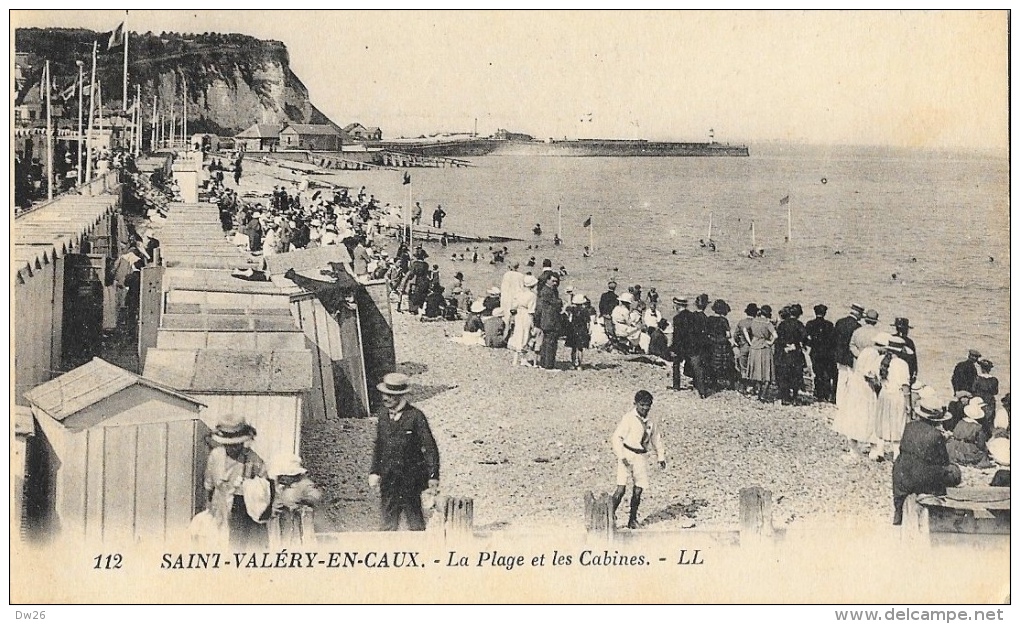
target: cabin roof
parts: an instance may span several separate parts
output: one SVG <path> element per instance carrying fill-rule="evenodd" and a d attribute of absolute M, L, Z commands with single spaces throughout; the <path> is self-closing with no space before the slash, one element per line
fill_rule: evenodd
<path fill-rule="evenodd" d="M 59 198 L 30 212 L 16 217 L 12 229 L 13 249 L 12 278 L 23 282 L 44 266 L 78 248 L 82 238 L 90 232 L 108 215 L 116 209 L 117 198 L 112 195 L 101 195 L 92 197 L 73 195 Z"/>
<path fill-rule="evenodd" d="M 337 130 L 332 126 L 325 124 L 290 124 L 280 131 L 282 133 L 291 130 L 295 133 L 301 135 L 321 135 L 338 136 Z"/>
<path fill-rule="evenodd" d="M 283 126 L 279 124 L 272 124 L 256 123 L 235 136 L 237 138 L 278 138 Z"/>
<path fill-rule="evenodd" d="M 298 393 L 310 389 L 312 385 L 312 355 L 307 349 L 299 351 L 269 351 L 202 349 L 187 350 L 150 348 L 146 354 L 145 375 L 160 382 L 194 392 L 237 394 L 253 393 L 268 394 Z"/>
<path fill-rule="evenodd" d="M 198 406 L 204 406 L 203 403 L 155 380 L 137 375 L 98 358 L 54 379 L 37 386 L 24 394 L 26 399 L 59 422 L 134 385 L 142 385 L 187 401 Z"/>

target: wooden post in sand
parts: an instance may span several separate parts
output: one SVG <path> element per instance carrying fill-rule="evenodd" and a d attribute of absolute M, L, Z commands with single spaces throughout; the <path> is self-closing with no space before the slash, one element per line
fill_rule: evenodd
<path fill-rule="evenodd" d="M 742 546 L 749 543 L 760 543 L 773 538 L 774 530 L 772 522 L 772 492 L 759 486 L 740 489 L 739 497 L 740 541 Z"/>
<path fill-rule="evenodd" d="M 584 498 L 586 530 L 589 536 L 609 541 L 613 540 L 615 532 L 615 523 L 613 515 L 611 495 L 602 492 L 597 498 L 592 492 L 588 492 Z"/>
<path fill-rule="evenodd" d="M 454 497 L 450 496 L 437 501 L 437 507 L 441 505 L 443 512 L 443 525 L 445 539 L 461 539 L 473 536 L 473 499 L 465 497 Z"/>

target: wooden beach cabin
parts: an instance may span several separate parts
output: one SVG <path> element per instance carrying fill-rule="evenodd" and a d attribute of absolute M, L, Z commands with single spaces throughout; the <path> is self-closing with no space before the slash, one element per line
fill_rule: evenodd
<path fill-rule="evenodd" d="M 58 532 L 61 538 L 122 543 L 151 540 L 162 541 L 184 533 L 193 515 L 204 506 L 204 468 L 208 450 L 206 439 L 208 430 L 199 417 L 203 403 L 174 389 L 134 374 L 98 358 L 25 393 L 40 431 L 29 446 L 25 512 L 29 524 L 48 535 Z"/>
<path fill-rule="evenodd" d="M 383 280 L 360 284 L 341 268 L 334 285 L 320 272 L 350 262 L 349 254 L 344 246 L 326 246 L 274 255 L 266 258 L 268 271 L 273 282 L 283 288 L 295 288 L 299 291 L 290 296 L 292 313 L 307 337 L 316 357 L 315 375 L 323 392 L 322 403 L 325 408 L 325 417 L 366 417 L 380 403 L 376 387 L 385 374 L 396 369 L 391 315 L 387 287 Z M 319 289 L 333 289 L 333 293 L 322 296 L 286 277 L 290 270 Z"/>
<path fill-rule="evenodd" d="M 242 414 L 258 432 L 252 447 L 266 460 L 279 453 L 299 453 L 302 417 L 305 396 L 312 387 L 312 358 L 309 350 L 200 348 L 190 349 L 149 348 L 144 369 L 145 376 L 188 393 L 207 405 L 201 416 L 209 428 L 213 428 L 220 417 L 228 413 Z M 200 323 L 206 315 L 195 315 L 195 320 Z M 191 329 L 203 329 L 193 325 Z"/>
<path fill-rule="evenodd" d="M 24 392 L 96 355 L 104 322 L 103 316 L 104 302 L 111 290 L 105 287 L 106 267 L 112 265 L 124 236 L 123 223 L 117 213 L 122 202 L 118 191 L 108 194 L 63 196 L 15 218 L 12 230 L 12 296 L 14 300 L 14 401 L 25 406 Z"/>

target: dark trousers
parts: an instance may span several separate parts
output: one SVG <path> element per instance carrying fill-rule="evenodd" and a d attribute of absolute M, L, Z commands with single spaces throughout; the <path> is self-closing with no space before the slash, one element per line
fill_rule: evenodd
<path fill-rule="evenodd" d="M 240 551 L 252 549 L 267 549 L 269 545 L 267 524 L 261 524 L 251 519 L 247 512 L 243 496 L 235 494 L 228 521 L 229 545 L 236 551 Z"/>
<path fill-rule="evenodd" d="M 680 390 L 682 382 L 685 358 L 678 354 L 674 356 L 672 364 L 672 388 L 675 390 Z"/>
<path fill-rule="evenodd" d="M 814 393 L 817 401 L 831 402 L 835 402 L 836 364 L 834 360 L 814 359 L 813 357 L 812 364 L 814 375 Z"/>
<path fill-rule="evenodd" d="M 902 525 L 903 515 L 903 508 L 907 495 L 893 495 L 894 512 L 893 525 L 897 526 Z"/>
<path fill-rule="evenodd" d="M 704 362 L 705 358 L 702 354 L 690 354 L 687 359 L 688 374 L 692 377 L 694 386 L 698 393 L 702 398 L 706 397 L 708 393 Z"/>
<path fill-rule="evenodd" d="M 540 361 L 539 363 L 542 368 L 551 369 L 555 368 L 556 357 L 556 353 L 558 346 L 559 335 L 555 332 L 551 330 L 543 332 L 543 340 L 540 349 Z"/>
<path fill-rule="evenodd" d="M 404 515 L 410 531 L 425 531 L 425 523 L 421 501 L 421 492 L 415 487 L 392 477 L 384 478 L 381 487 L 381 504 L 382 526 L 381 531 L 398 531 L 400 516 Z"/>

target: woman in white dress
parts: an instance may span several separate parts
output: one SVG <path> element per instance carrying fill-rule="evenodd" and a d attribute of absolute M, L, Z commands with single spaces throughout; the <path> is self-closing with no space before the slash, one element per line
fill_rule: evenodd
<path fill-rule="evenodd" d="M 878 384 L 879 369 L 882 359 L 882 352 L 888 344 L 891 335 L 884 333 L 875 335 L 874 345 L 861 350 L 855 362 L 853 370 L 848 381 L 846 401 L 844 407 L 839 412 L 833 424 L 834 429 L 845 436 L 852 442 L 857 442 L 869 445 L 875 441 L 875 430 L 878 407 L 878 398 L 875 388 Z"/>
<path fill-rule="evenodd" d="M 890 446 L 894 461 L 899 453 L 899 442 L 906 424 L 910 389 L 910 376 L 908 363 L 900 356 L 906 348 L 904 341 L 899 336 L 892 336 L 879 365 L 879 378 L 881 382 L 881 390 L 878 397 L 877 415 L 875 432 L 876 446 L 873 452 L 876 459 L 884 454 Z"/>
<path fill-rule="evenodd" d="M 535 288 L 538 282 L 537 278 L 532 275 L 526 275 L 523 283 L 524 289 L 518 293 L 518 297 L 516 301 L 516 311 L 514 317 L 514 327 L 513 332 L 508 342 L 508 348 L 513 351 L 512 365 L 524 364 L 527 360 L 522 360 L 522 356 L 527 350 L 532 328 L 533 319 L 537 306 L 537 296 Z"/>

